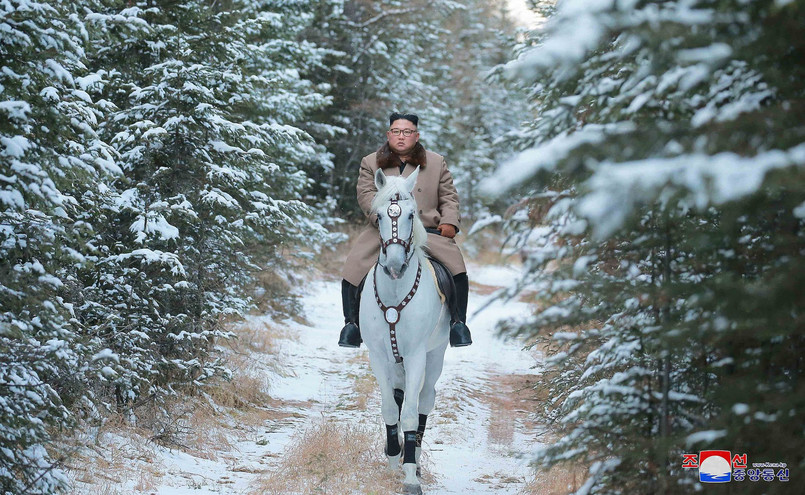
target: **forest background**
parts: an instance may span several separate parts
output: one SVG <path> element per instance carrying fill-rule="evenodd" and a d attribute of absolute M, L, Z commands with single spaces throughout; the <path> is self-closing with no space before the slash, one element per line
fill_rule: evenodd
<path fill-rule="evenodd" d="M 534 411 L 556 428 L 558 441 L 534 453 L 539 469 L 565 463 L 586 467 L 587 479 L 578 493 L 673 493 L 690 490 L 695 482 L 682 468 L 682 453 L 720 447 L 789 467 L 772 473 L 780 482 L 741 487 L 764 493 L 795 484 L 803 467 L 803 248 L 805 212 L 804 2 L 787 0 L 705 0 L 528 2 L 546 22 L 532 31 L 515 29 L 506 4 L 496 1 L 197 0 L 181 1 L 130 0 L 7 0 L 0 4 L 0 484 L 4 493 L 53 493 L 66 486 L 58 437 L 74 425 L 118 415 L 134 421 L 141 410 L 229 375 L 215 352 L 215 342 L 232 337 L 224 325 L 254 309 L 256 288 L 277 312 L 294 310 L 288 279 L 326 246 L 345 241 L 342 224 L 361 220 L 353 198 L 358 161 L 379 146 L 390 110 L 419 113 L 424 146 L 446 155 L 461 194 L 465 231 L 492 229 L 523 257 L 524 275 L 499 297 L 526 297 L 534 302 L 534 317 L 505 324 L 500 331 L 549 348 L 551 369 L 540 384 L 552 397 Z"/>

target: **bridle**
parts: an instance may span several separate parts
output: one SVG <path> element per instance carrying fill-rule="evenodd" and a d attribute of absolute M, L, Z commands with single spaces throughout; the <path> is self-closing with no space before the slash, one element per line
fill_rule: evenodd
<path fill-rule="evenodd" d="M 374 270 L 374 293 L 377 303 L 384 315 L 384 317 L 389 326 L 389 330 L 392 352 L 396 363 L 401 363 L 403 360 L 399 353 L 396 332 L 396 325 L 399 321 L 402 309 L 408 304 L 415 294 L 419 286 L 422 269 L 421 264 L 418 264 L 416 277 L 412 288 L 399 304 L 395 306 L 385 306 L 381 300 L 377 290 L 377 269 Z"/>
<path fill-rule="evenodd" d="M 387 254 L 387 247 L 393 244 L 399 244 L 404 248 L 406 255 L 406 263 L 409 262 L 413 254 L 412 246 L 413 236 L 413 224 L 409 235 L 407 239 L 403 239 L 399 237 L 398 220 L 402 213 L 402 209 L 399 204 L 401 200 L 399 193 L 393 196 L 390 200 L 390 204 L 387 209 L 387 213 L 391 221 L 391 238 L 384 240 L 381 237 L 381 250 L 384 255 Z"/>
<path fill-rule="evenodd" d="M 386 306 L 381 300 L 377 288 L 377 268 L 373 272 L 374 284 L 374 293 L 378 306 L 381 310 L 388 325 L 392 352 L 396 363 L 400 363 L 404 360 L 399 353 L 396 331 L 396 325 L 400 319 L 402 309 L 410 302 L 419 287 L 421 276 L 422 266 L 418 263 L 416 276 L 413 286 L 400 303 L 394 306 Z M 405 250 L 407 264 L 413 255 L 412 243 L 413 237 L 413 224 L 408 240 L 399 238 L 398 220 L 402 212 L 399 202 L 401 196 L 397 194 L 390 199 L 391 203 L 386 210 L 392 223 L 392 234 L 390 239 L 386 240 L 381 239 L 381 250 L 385 255 L 387 247 L 393 244 L 400 244 Z M 382 266 L 378 258 L 378 265 Z"/>

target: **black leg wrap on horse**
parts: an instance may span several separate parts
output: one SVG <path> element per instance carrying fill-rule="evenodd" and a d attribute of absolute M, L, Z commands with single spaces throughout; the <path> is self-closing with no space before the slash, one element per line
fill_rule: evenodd
<path fill-rule="evenodd" d="M 417 431 L 416 443 L 416 447 L 421 447 L 426 425 L 428 415 L 419 414 L 419 423 Z"/>
<path fill-rule="evenodd" d="M 399 443 L 399 434 L 397 425 L 386 425 L 387 433 L 387 443 L 386 454 L 391 457 L 398 456 L 401 451 L 401 447 Z"/>
<path fill-rule="evenodd" d="M 403 463 L 415 463 L 416 441 L 417 431 L 409 431 L 404 433 L 404 448 Z"/>
<path fill-rule="evenodd" d="M 398 407 L 398 413 L 401 414 L 401 411 L 404 399 L 404 391 L 401 389 L 394 389 L 394 400 Z"/>

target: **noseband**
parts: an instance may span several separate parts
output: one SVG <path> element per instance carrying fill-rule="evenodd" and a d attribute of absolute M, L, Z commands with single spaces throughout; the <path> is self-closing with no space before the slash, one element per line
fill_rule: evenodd
<path fill-rule="evenodd" d="M 381 249 L 384 255 L 386 253 L 387 247 L 393 244 L 399 244 L 404 248 L 406 255 L 406 262 L 410 259 L 412 253 L 411 246 L 413 235 L 413 224 L 412 227 L 411 232 L 406 240 L 400 238 L 398 228 L 398 220 L 402 213 L 402 209 L 398 203 L 401 199 L 398 193 L 390 199 L 391 204 L 387 207 L 387 213 L 391 221 L 391 225 L 392 231 L 390 239 L 386 240 L 381 239 Z"/>

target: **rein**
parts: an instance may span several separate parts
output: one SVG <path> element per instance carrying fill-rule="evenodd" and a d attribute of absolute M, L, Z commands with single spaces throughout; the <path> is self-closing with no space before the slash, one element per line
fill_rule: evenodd
<path fill-rule="evenodd" d="M 403 360 L 399 353 L 396 332 L 396 324 L 399 322 L 401 310 L 408 304 L 415 294 L 419 286 L 422 269 L 421 264 L 418 264 L 417 274 L 412 288 L 399 304 L 395 306 L 387 306 L 383 304 L 379 296 L 377 288 L 377 269 L 374 270 L 374 294 L 378 305 L 383 312 L 385 319 L 389 326 L 390 337 L 392 352 L 396 363 L 401 363 Z"/>

